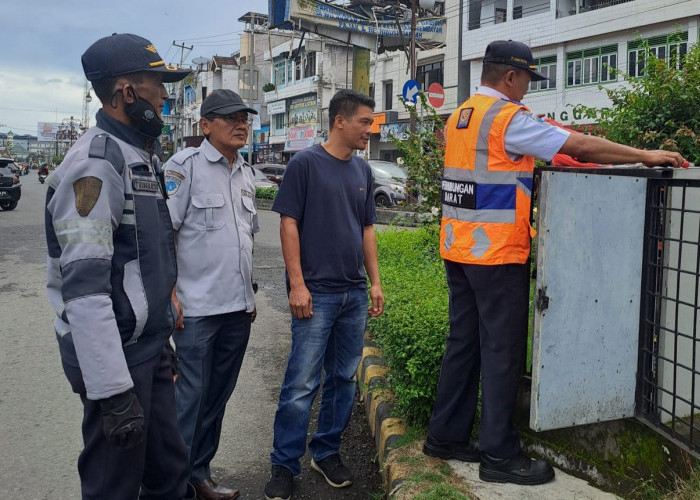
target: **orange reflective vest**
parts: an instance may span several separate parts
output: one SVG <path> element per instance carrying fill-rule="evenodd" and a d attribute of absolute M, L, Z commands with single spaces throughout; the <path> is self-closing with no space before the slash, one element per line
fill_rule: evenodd
<path fill-rule="evenodd" d="M 534 158 L 526 156 L 517 161 L 510 159 L 505 150 L 504 140 L 506 127 L 517 111 L 527 108 L 521 104 L 483 95 L 475 95 L 462 104 L 449 118 L 445 127 L 445 166 L 442 181 L 442 219 L 440 235 L 440 250 L 442 258 L 459 263 L 490 265 L 525 263 L 530 253 L 530 241 L 534 233 L 529 222 Z"/>

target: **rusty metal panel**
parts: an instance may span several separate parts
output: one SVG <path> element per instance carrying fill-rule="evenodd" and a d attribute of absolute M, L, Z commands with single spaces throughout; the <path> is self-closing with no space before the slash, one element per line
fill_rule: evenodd
<path fill-rule="evenodd" d="M 537 431 L 623 418 L 634 415 L 635 383 L 638 357 L 641 275 L 647 178 L 611 175 L 601 169 L 600 174 L 559 171 L 543 171 L 538 201 L 537 278 L 534 299 L 532 360 L 531 427 Z"/>

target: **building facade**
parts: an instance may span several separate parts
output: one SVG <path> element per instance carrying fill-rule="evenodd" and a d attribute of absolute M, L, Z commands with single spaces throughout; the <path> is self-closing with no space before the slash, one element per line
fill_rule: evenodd
<path fill-rule="evenodd" d="M 533 83 L 523 102 L 535 113 L 542 114 L 568 125 L 591 122 L 578 112 L 577 106 L 601 108 L 612 105 L 604 90 L 625 85 L 625 75 L 644 76 L 644 48 L 647 44 L 657 57 L 668 60 L 685 53 L 690 45 L 697 43 L 700 26 L 700 3 L 696 0 L 464 0 L 461 14 L 464 21 L 461 39 L 462 61 L 469 73 L 469 89 L 475 89 L 479 84 L 483 55 L 488 42 L 501 39 L 512 39 L 527 43 L 531 48 L 540 72 L 549 76 L 551 80 Z"/>

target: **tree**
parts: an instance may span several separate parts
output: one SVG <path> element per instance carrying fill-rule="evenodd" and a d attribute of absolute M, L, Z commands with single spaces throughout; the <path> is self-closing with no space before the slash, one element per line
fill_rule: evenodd
<path fill-rule="evenodd" d="M 419 91 L 419 106 L 427 116 L 419 117 L 418 107 L 407 103 L 401 98 L 402 103 L 409 113 L 414 116 L 417 124 L 417 129 L 415 133 L 406 132 L 405 136 L 398 137 L 390 133 L 390 138 L 397 148 L 403 160 L 403 165 L 408 169 L 408 181 L 407 186 L 409 199 L 420 200 L 420 208 L 431 211 L 437 215 L 441 209 L 441 192 L 440 179 L 444 165 L 444 139 L 443 135 L 444 121 L 428 103 L 426 93 Z"/>
<path fill-rule="evenodd" d="M 623 76 L 629 85 L 623 88 L 605 90 L 612 103 L 612 108 L 599 109 L 581 106 L 584 117 L 597 119 L 603 135 L 613 141 L 645 149 L 661 149 L 679 152 L 691 162 L 700 164 L 700 100 L 700 46 L 692 46 L 684 57 L 675 54 L 667 61 L 659 59 L 651 52 L 647 43 L 644 57 L 645 63 L 644 76 L 638 77 Z"/>

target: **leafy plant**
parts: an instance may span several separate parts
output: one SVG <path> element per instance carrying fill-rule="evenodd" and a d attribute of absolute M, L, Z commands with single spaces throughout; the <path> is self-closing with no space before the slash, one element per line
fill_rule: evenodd
<path fill-rule="evenodd" d="M 700 164 L 700 116 L 697 111 L 700 107 L 700 46 L 691 46 L 684 58 L 674 54 L 668 61 L 657 59 L 646 41 L 641 43 L 644 49 L 645 75 L 641 77 L 622 75 L 628 86 L 604 90 L 612 102 L 612 107 L 600 109 L 583 106 L 579 107 L 585 117 L 597 120 L 603 135 L 613 141 L 647 149 L 663 149 L 679 152 L 693 163 Z"/>
<path fill-rule="evenodd" d="M 274 83 L 269 82 L 265 84 L 262 87 L 263 92 L 269 92 L 275 90 L 276 87 Z"/>
<path fill-rule="evenodd" d="M 437 245 L 439 227 L 433 225 L 411 230 L 391 229 L 378 233 L 378 252 L 384 293 L 387 301 L 383 315 L 370 320 L 369 327 L 390 369 L 388 380 L 390 387 L 395 394 L 397 411 L 411 423 L 420 426 L 426 426 L 432 410 L 442 357 L 449 328 L 447 287 Z"/>
<path fill-rule="evenodd" d="M 436 215 L 440 214 L 441 206 L 440 178 L 444 165 L 444 139 L 442 133 L 444 126 L 444 121 L 428 103 L 426 93 L 419 91 L 419 106 L 410 105 L 401 97 L 401 101 L 405 108 L 415 119 L 417 125 L 415 133 L 407 132 L 407 137 L 400 137 L 390 134 L 391 139 L 401 156 L 403 165 L 408 169 L 408 193 L 410 199 L 421 200 L 420 208 L 431 211 Z M 418 106 L 426 116 L 420 116 Z"/>
<path fill-rule="evenodd" d="M 262 188 L 256 186 L 255 197 L 261 199 L 266 199 L 275 200 L 278 190 L 278 188 L 274 187 L 266 187 Z"/>

